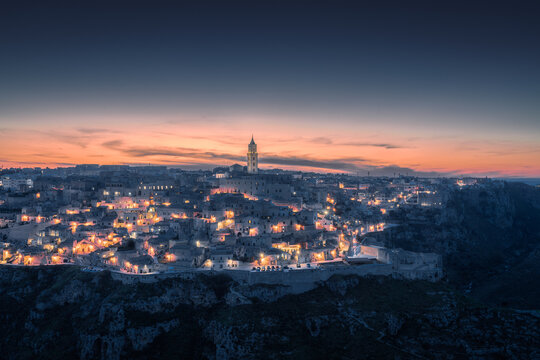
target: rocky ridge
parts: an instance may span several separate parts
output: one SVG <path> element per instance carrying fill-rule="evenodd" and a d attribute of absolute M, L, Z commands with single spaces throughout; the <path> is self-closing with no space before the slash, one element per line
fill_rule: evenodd
<path fill-rule="evenodd" d="M 398 358 L 538 358 L 540 354 L 540 319 L 536 313 L 485 307 L 459 294 L 445 283 L 399 280 L 381 277 L 365 278 L 350 276 L 335 276 L 315 289 L 303 294 L 291 295 L 280 286 L 244 286 L 224 276 L 202 276 L 193 280 L 169 279 L 149 284 L 123 284 L 112 279 L 109 273 L 85 273 L 74 267 L 40 268 L 2 268 L 0 272 L 0 319 L 4 325 L 0 330 L 0 346 L 5 350 L 0 358 L 11 359 L 61 358 L 100 359 L 186 358 L 199 359 L 259 359 Z"/>

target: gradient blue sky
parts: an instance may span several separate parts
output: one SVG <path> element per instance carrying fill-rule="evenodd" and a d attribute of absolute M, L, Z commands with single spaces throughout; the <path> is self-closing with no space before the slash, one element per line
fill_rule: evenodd
<path fill-rule="evenodd" d="M 70 164 L 79 162 L 197 164 L 225 164 L 241 160 L 252 132 L 259 139 L 262 163 L 271 166 L 297 166 L 330 171 L 399 168 L 422 172 L 461 173 L 485 175 L 540 176 L 540 91 L 539 6 L 537 2 L 452 1 L 384 1 L 365 4 L 351 1 L 194 1 L 190 3 L 157 1 L 21 2 L 0 5 L 0 135 L 4 139 L 0 159 L 3 164 Z M 131 150 L 159 148 L 158 154 Z"/>

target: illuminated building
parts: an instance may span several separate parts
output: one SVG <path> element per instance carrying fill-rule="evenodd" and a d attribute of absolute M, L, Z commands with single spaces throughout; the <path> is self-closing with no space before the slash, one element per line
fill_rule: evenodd
<path fill-rule="evenodd" d="M 251 142 L 248 146 L 247 161 L 247 170 L 249 174 L 257 174 L 258 172 L 258 159 L 257 146 L 252 136 Z"/>

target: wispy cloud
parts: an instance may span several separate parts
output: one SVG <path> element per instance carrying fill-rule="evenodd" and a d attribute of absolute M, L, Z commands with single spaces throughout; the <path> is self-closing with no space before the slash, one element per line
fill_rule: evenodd
<path fill-rule="evenodd" d="M 116 139 L 117 140 L 112 140 L 104 142 L 102 144 L 103 147 L 114 150 L 122 151 L 122 148 L 121 148 L 124 143 L 122 140 Z"/>
<path fill-rule="evenodd" d="M 347 141 L 343 142 L 337 141 L 337 142 L 332 139 L 328 137 L 317 137 L 308 139 L 308 141 L 315 144 L 332 145 L 342 146 L 365 147 L 377 147 L 389 149 L 393 149 L 408 148 L 408 146 L 401 145 L 388 143 L 377 143 L 362 141 Z"/>
<path fill-rule="evenodd" d="M 120 131 L 111 129 L 103 128 L 90 128 L 82 127 L 75 130 L 79 132 L 79 133 L 86 134 L 113 134 L 120 133 L 118 132 Z"/>
<path fill-rule="evenodd" d="M 203 160 L 217 160 L 244 161 L 246 157 L 233 154 L 216 152 L 212 151 L 204 151 L 199 149 L 178 147 L 170 148 L 172 147 L 149 147 L 133 146 L 125 147 L 123 140 L 112 140 L 102 143 L 103 147 L 117 151 L 129 156 L 138 157 L 155 157 L 153 156 L 184 158 L 197 158 Z"/>
<path fill-rule="evenodd" d="M 150 157 L 160 157 L 160 161 L 165 162 L 174 162 L 173 158 L 183 162 L 192 159 L 193 164 L 197 161 L 218 164 L 223 161 L 244 162 L 246 156 L 230 153 L 201 150 L 202 149 L 177 147 L 173 148 L 165 147 L 154 147 L 126 146 L 122 140 L 117 139 L 104 142 L 102 146 L 122 153 L 131 157 L 143 158 Z M 306 167 L 321 169 L 351 171 L 358 169 L 358 163 L 365 162 L 365 159 L 358 157 L 350 157 L 342 159 L 313 159 L 308 156 L 287 156 L 271 154 L 261 154 L 260 159 L 260 164 Z M 165 161 L 164 157 L 170 159 Z"/>
<path fill-rule="evenodd" d="M 346 146 L 365 147 L 376 147 L 389 149 L 393 149 L 408 148 L 405 146 L 395 144 L 383 143 L 379 143 L 359 142 L 344 142 L 342 143 L 337 144 L 340 145 Z"/>
<path fill-rule="evenodd" d="M 309 140 L 309 141 L 316 144 L 333 144 L 333 140 L 327 137 L 316 137 Z"/>
<path fill-rule="evenodd" d="M 358 168 L 356 164 L 345 162 L 338 160 L 313 160 L 295 157 L 263 157 L 260 161 L 261 164 L 281 165 L 303 167 L 308 167 L 322 169 L 335 170 L 352 171 Z"/>
<path fill-rule="evenodd" d="M 421 171 L 408 167 L 404 167 L 396 165 L 375 166 L 371 165 L 364 165 L 358 169 L 366 174 L 368 172 L 374 176 L 391 176 L 401 174 L 399 175 L 404 175 L 424 177 L 450 176 L 455 174 L 453 172 L 441 171 Z"/>
<path fill-rule="evenodd" d="M 74 166 L 75 164 L 76 163 L 64 162 L 57 162 L 51 163 L 50 161 L 46 162 L 38 161 L 19 161 L 15 162 L 20 166 L 21 165 L 30 166 L 34 166 L 38 165 L 47 166 L 55 165 L 56 166 Z M 0 159 L 0 163 L 12 163 L 12 161 L 7 159 Z"/>

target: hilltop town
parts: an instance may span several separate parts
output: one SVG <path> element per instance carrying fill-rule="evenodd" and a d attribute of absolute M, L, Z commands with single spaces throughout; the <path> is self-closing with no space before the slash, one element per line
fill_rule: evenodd
<path fill-rule="evenodd" d="M 483 179 L 461 178 L 418 178 L 398 174 L 392 177 L 355 176 L 348 174 L 323 174 L 292 171 L 259 169 L 257 146 L 252 137 L 247 154 L 247 166 L 237 164 L 208 171 L 188 171 L 162 166 L 88 165 L 51 169 L 2 170 L 0 193 L 0 237 L 2 248 L 0 263 L 6 266 L 39 266 L 78 265 L 87 271 L 109 270 L 122 278 L 136 276 L 143 281 L 166 276 L 187 275 L 199 272 L 225 272 L 236 279 L 252 283 L 277 283 L 297 280 L 314 281 L 327 279 L 333 274 L 386 275 L 415 279 L 439 280 L 444 273 L 440 254 L 411 252 L 382 244 L 376 235 L 403 222 L 403 212 L 407 213 L 407 221 L 427 222 L 426 211 L 444 206 L 450 191 L 470 186 L 482 186 Z"/>

